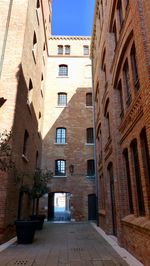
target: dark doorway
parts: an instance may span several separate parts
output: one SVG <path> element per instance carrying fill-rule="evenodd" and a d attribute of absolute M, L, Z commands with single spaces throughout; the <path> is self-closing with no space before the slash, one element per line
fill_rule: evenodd
<path fill-rule="evenodd" d="M 111 162 L 108 167 L 109 174 L 110 180 L 110 193 L 111 201 L 112 217 L 112 227 L 113 235 L 117 236 L 117 228 L 116 213 L 115 197 L 114 183 L 113 168 L 113 166 Z"/>
<path fill-rule="evenodd" d="M 66 192 L 55 192 L 53 193 L 49 193 L 48 208 L 48 220 L 54 221 L 57 222 L 64 222 L 69 221 L 71 220 L 70 205 L 70 200 L 71 194 Z"/>
<path fill-rule="evenodd" d="M 88 220 L 96 220 L 96 195 L 94 194 L 89 194 L 88 197 Z"/>
<path fill-rule="evenodd" d="M 49 193 L 48 196 L 48 220 L 53 220 L 54 218 L 54 193 Z"/>

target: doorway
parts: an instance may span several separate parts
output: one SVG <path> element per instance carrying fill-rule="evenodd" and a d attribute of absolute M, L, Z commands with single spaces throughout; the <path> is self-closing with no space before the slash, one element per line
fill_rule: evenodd
<path fill-rule="evenodd" d="M 70 205 L 70 200 L 71 194 L 67 192 L 52 192 L 54 193 L 49 193 L 48 200 L 48 220 L 49 220 L 57 222 L 64 222 L 69 221 L 71 220 Z"/>
<path fill-rule="evenodd" d="M 112 231 L 114 236 L 117 236 L 117 228 L 116 213 L 115 195 L 114 179 L 113 172 L 113 166 L 111 162 L 108 167 L 108 169 L 110 180 L 110 194 L 111 202 L 112 218 Z"/>
<path fill-rule="evenodd" d="M 96 195 L 94 194 L 89 194 L 88 197 L 88 220 L 96 220 Z"/>

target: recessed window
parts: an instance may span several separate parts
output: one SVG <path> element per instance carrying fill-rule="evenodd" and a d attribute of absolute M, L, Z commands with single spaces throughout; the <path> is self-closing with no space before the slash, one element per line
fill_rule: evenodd
<path fill-rule="evenodd" d="M 94 160 L 88 160 L 87 163 L 87 175 L 90 176 L 94 176 L 95 175 L 95 171 Z"/>
<path fill-rule="evenodd" d="M 131 50 L 131 57 L 132 69 L 134 81 L 134 84 L 137 91 L 139 88 L 139 81 L 138 72 L 137 59 L 135 46 L 133 43 Z"/>
<path fill-rule="evenodd" d="M 68 55 L 70 54 L 70 46 L 69 45 L 65 45 L 65 54 Z"/>
<path fill-rule="evenodd" d="M 128 192 L 129 208 L 129 212 L 132 213 L 134 213 L 133 208 L 132 191 L 131 180 L 130 169 L 129 162 L 128 149 L 125 149 L 123 152 L 124 159 L 125 163 L 126 173 L 127 182 Z"/>
<path fill-rule="evenodd" d="M 61 65 L 59 65 L 59 76 L 68 76 L 68 66 L 63 64 Z"/>
<path fill-rule="evenodd" d="M 127 106 L 129 106 L 131 102 L 131 96 L 130 81 L 130 77 L 129 70 L 128 61 L 126 60 L 123 68 L 124 74 L 125 83 L 126 89 L 126 99 L 127 97 L 126 102 Z"/>
<path fill-rule="evenodd" d="M 59 144 L 65 144 L 66 142 L 66 128 L 57 128 L 56 131 L 56 143 Z"/>
<path fill-rule="evenodd" d="M 92 102 L 92 93 L 86 93 L 86 106 L 92 106 L 93 105 Z"/>
<path fill-rule="evenodd" d="M 122 5 L 122 1 L 120 0 L 118 0 L 118 4 L 117 7 L 119 15 L 120 25 L 121 26 L 123 22 L 123 16 Z"/>
<path fill-rule="evenodd" d="M 136 139 L 132 141 L 131 146 L 133 162 L 134 171 L 136 184 L 137 198 L 138 204 L 139 216 L 144 216 L 145 214 L 144 198 L 142 184 L 140 169 L 139 160 L 138 150 L 137 143 Z"/>
<path fill-rule="evenodd" d="M 83 54 L 85 55 L 89 55 L 89 46 L 88 45 L 84 45 L 83 48 Z"/>
<path fill-rule="evenodd" d="M 63 45 L 58 45 L 58 54 L 61 55 L 63 54 Z"/>
<path fill-rule="evenodd" d="M 93 129 L 94 128 L 87 128 L 87 133 L 86 131 L 87 135 L 87 143 L 94 143 Z"/>
<path fill-rule="evenodd" d="M 64 160 L 56 160 L 55 163 L 55 175 L 58 176 L 65 176 L 66 174 L 66 161 Z"/>
<path fill-rule="evenodd" d="M 67 93 L 58 93 L 58 105 L 61 106 L 66 106 L 67 104 Z"/>
<path fill-rule="evenodd" d="M 34 31 L 33 41 L 33 45 L 32 52 L 35 63 L 36 63 L 37 49 L 37 39 L 36 34 Z"/>
<path fill-rule="evenodd" d="M 31 78 L 29 81 L 29 85 L 28 98 L 27 103 L 30 104 L 31 104 L 33 95 L 33 84 Z"/>
<path fill-rule="evenodd" d="M 23 149 L 23 155 L 27 156 L 27 149 L 29 138 L 29 134 L 27 130 L 25 130 L 24 135 Z"/>

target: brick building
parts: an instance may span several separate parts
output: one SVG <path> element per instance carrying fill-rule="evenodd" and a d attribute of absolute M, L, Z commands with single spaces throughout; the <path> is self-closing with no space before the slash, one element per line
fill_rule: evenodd
<path fill-rule="evenodd" d="M 51 33 L 51 1 L 34 0 L 10 1 L 0 1 L 0 66 L 0 133 L 6 132 L 8 136 L 4 135 L 3 142 L 7 142 L 6 138 L 8 138 L 10 147 L 9 151 L 0 154 L 0 243 L 4 242 L 14 235 L 14 222 L 17 216 L 19 202 L 19 189 L 21 184 L 30 185 L 33 181 L 29 175 L 40 164 L 41 144 L 41 132 L 40 123 L 43 113 L 43 106 L 44 88 L 48 50 L 48 40 Z M 30 209 L 30 203 L 26 195 L 23 195 L 22 202 L 21 217 L 28 217 Z M 15 164 L 15 174 L 14 168 L 10 168 L 10 163 Z M 8 135 L 11 130 L 11 137 Z M 25 172 L 29 174 L 24 176 Z"/>
<path fill-rule="evenodd" d="M 146 265 L 149 265 L 150 251 L 150 166 L 149 158 L 150 148 L 150 117 L 149 113 L 150 109 L 150 36 L 150 2 L 137 0 L 100 1 L 96 1 L 91 50 L 91 55 L 93 63 L 94 97 L 94 102 L 96 122 L 95 126 L 96 130 L 96 146 L 98 187 L 99 195 L 99 221 L 100 227 L 106 231 L 106 233 L 115 235 L 119 243 Z"/>
<path fill-rule="evenodd" d="M 77 221 L 86 220 L 93 218 L 93 207 L 95 203 L 94 152 L 93 116 L 92 95 L 91 62 L 89 56 L 90 38 L 78 36 L 52 36 L 49 41 L 49 54 L 47 66 L 47 76 L 45 88 L 44 113 L 44 117 L 42 129 L 43 148 L 42 149 L 42 168 L 50 169 L 54 174 L 53 178 L 49 181 L 50 190 L 48 200 L 45 204 L 48 208 L 48 218 L 53 218 L 53 210 L 54 194 L 58 192 L 70 193 L 71 218 Z"/>

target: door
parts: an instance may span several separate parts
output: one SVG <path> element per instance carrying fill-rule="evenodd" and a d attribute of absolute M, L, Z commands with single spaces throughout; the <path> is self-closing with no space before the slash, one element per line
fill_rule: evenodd
<path fill-rule="evenodd" d="M 48 220 L 52 220 L 54 217 L 54 193 L 49 193 L 48 196 Z"/>
<path fill-rule="evenodd" d="M 96 220 L 96 195 L 95 194 L 92 194 L 88 195 L 88 220 Z"/>
<path fill-rule="evenodd" d="M 113 172 L 113 165 L 111 164 L 108 169 L 109 170 L 110 180 L 110 193 L 111 201 L 112 217 L 112 221 L 113 235 L 117 236 L 117 228 L 116 213 L 115 197 L 114 181 Z"/>

